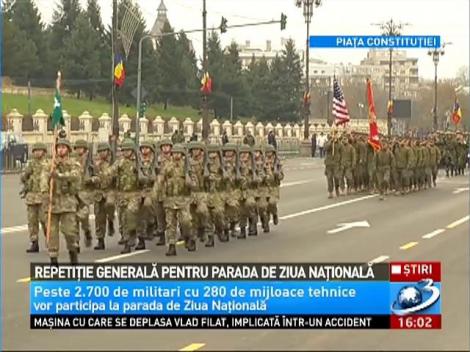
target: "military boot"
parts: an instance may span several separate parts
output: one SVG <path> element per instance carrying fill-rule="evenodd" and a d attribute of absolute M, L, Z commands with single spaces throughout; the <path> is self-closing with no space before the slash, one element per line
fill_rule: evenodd
<path fill-rule="evenodd" d="M 224 228 L 223 235 L 225 235 L 223 236 L 227 238 L 227 242 L 229 240 L 230 234 L 230 228 Z"/>
<path fill-rule="evenodd" d="M 164 232 L 160 232 L 158 233 L 157 234 L 158 240 L 156 244 L 157 246 L 161 246 L 165 245 L 165 234 Z"/>
<path fill-rule="evenodd" d="M 270 231 L 269 222 L 266 221 L 263 225 L 263 232 L 265 233 L 269 233 Z"/>
<path fill-rule="evenodd" d="M 120 253 L 123 254 L 127 254 L 131 252 L 132 248 L 128 243 L 126 243 L 123 249 Z"/>
<path fill-rule="evenodd" d="M 186 243 L 186 247 L 188 251 L 188 252 L 192 252 L 196 251 L 196 241 L 192 239 L 188 239 Z M 176 256 L 176 251 L 175 254 Z"/>
<path fill-rule="evenodd" d="M 85 236 L 85 245 L 87 248 L 91 247 L 92 243 L 92 239 L 91 232 L 90 230 L 86 230 L 84 234 Z"/>
<path fill-rule="evenodd" d="M 69 251 L 70 263 L 73 265 L 78 264 L 78 253 L 74 251 Z"/>
<path fill-rule="evenodd" d="M 332 199 L 333 197 L 333 192 L 329 192 L 328 197 L 328 199 Z"/>
<path fill-rule="evenodd" d="M 144 238 L 140 237 L 138 239 L 138 243 L 135 249 L 137 250 L 141 250 L 145 249 L 145 242 Z"/>
<path fill-rule="evenodd" d="M 108 220 L 108 236 L 112 237 L 112 235 L 113 237 L 115 232 L 114 225 L 114 221 L 112 220 Z"/>
<path fill-rule="evenodd" d="M 230 232 L 232 237 L 237 237 L 237 233 L 235 227 L 236 227 L 236 223 L 235 222 L 231 222 L 230 225 Z"/>
<path fill-rule="evenodd" d="M 251 236 L 256 236 L 258 235 L 257 230 L 257 223 L 256 218 L 253 218 L 249 220 L 249 230 L 248 235 Z"/>
<path fill-rule="evenodd" d="M 105 249 L 105 245 L 104 240 L 105 239 L 101 238 L 97 240 L 99 241 L 98 242 L 97 244 L 94 248 L 94 250 L 103 250 Z"/>
<path fill-rule="evenodd" d="M 39 252 L 39 246 L 38 241 L 33 241 L 30 243 L 30 247 L 25 251 L 28 253 L 35 253 Z"/>
<path fill-rule="evenodd" d="M 214 236 L 215 235 L 211 234 L 206 237 L 208 238 L 205 244 L 205 247 L 214 247 Z"/>
<path fill-rule="evenodd" d="M 176 256 L 176 245 L 174 244 L 170 244 L 168 247 L 168 249 L 165 255 L 168 256 Z"/>
<path fill-rule="evenodd" d="M 340 197 L 341 194 L 339 188 L 337 188 L 335 189 L 336 197 Z"/>
<path fill-rule="evenodd" d="M 273 214 L 273 223 L 274 225 L 278 225 L 279 220 L 278 218 L 278 214 L 276 213 L 277 214 Z"/>
<path fill-rule="evenodd" d="M 244 226 L 240 226 L 240 232 L 237 237 L 239 239 L 246 239 L 246 227 Z"/>
<path fill-rule="evenodd" d="M 226 234 L 225 230 L 223 231 L 219 231 L 217 232 L 217 236 L 220 242 L 227 242 L 229 239 L 228 232 L 228 230 Z"/>
<path fill-rule="evenodd" d="M 58 266 L 58 258 L 56 257 L 51 257 L 50 260 L 50 264 L 54 266 Z"/>

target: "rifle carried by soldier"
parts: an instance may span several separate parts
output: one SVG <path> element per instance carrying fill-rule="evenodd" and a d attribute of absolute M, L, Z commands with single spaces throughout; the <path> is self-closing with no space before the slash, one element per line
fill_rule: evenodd
<path fill-rule="evenodd" d="M 86 162 L 85 167 L 84 173 L 87 178 L 90 178 L 96 175 L 97 173 L 93 158 L 93 145 L 91 144 L 89 144 L 87 158 Z"/>

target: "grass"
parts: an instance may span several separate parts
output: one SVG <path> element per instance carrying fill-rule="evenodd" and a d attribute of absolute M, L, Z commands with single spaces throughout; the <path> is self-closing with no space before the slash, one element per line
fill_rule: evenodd
<path fill-rule="evenodd" d="M 62 97 L 63 108 L 72 116 L 79 117 L 84 111 L 88 111 L 93 117 L 99 117 L 105 112 L 111 115 L 112 107 L 110 103 L 101 98 L 90 101 L 86 99 L 79 99 L 68 97 Z M 187 117 L 197 120 L 201 118 L 199 111 L 188 106 L 181 107 L 177 106 L 169 106 L 165 111 L 161 105 L 153 105 L 147 107 L 146 116 L 152 119 L 158 115 L 163 118 L 168 119 L 174 116 L 179 119 L 183 119 Z M 1 95 L 3 96 L 3 114 L 5 115 L 15 108 L 22 114 L 26 116 L 28 113 L 28 97 L 24 95 L 17 95 L 6 93 Z M 53 101 L 53 95 L 49 96 L 32 96 L 31 101 L 31 110 L 33 115 L 38 109 L 42 109 L 46 114 L 52 113 Z M 127 107 L 124 105 L 120 105 L 120 115 L 127 114 L 131 117 L 135 116 L 136 108 L 132 106 Z"/>

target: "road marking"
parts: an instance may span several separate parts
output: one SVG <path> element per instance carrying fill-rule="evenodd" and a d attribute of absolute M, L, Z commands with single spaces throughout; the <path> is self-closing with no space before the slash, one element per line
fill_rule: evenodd
<path fill-rule="evenodd" d="M 284 187 L 288 187 L 298 185 L 310 183 L 314 182 L 314 179 L 310 179 L 312 180 L 303 180 L 290 182 L 282 183 L 280 187 L 282 188 Z"/>
<path fill-rule="evenodd" d="M 17 283 L 23 283 L 30 282 L 31 280 L 31 278 L 29 277 L 25 277 L 27 278 L 24 278 L 17 280 Z"/>
<path fill-rule="evenodd" d="M 457 194 L 467 191 L 469 191 L 470 189 L 469 187 L 465 187 L 463 188 L 458 188 L 451 193 L 456 194 Z"/>
<path fill-rule="evenodd" d="M 145 250 L 140 250 L 125 254 L 115 255 L 117 256 L 108 257 L 96 260 L 94 261 L 97 263 L 104 263 L 115 260 L 123 258 L 125 258 L 140 254 L 151 251 L 148 249 L 143 249 Z"/>
<path fill-rule="evenodd" d="M 8 233 L 19 232 L 25 231 L 29 228 L 28 227 L 27 225 L 21 225 L 17 226 L 10 227 L 4 228 L 2 228 L 1 233 L 4 234 Z"/>
<path fill-rule="evenodd" d="M 446 229 L 440 229 L 436 230 L 432 232 L 422 236 L 423 239 L 429 239 L 434 237 L 446 231 L 444 230 Z"/>
<path fill-rule="evenodd" d="M 371 226 L 370 225 L 367 221 L 356 221 L 358 222 L 345 223 L 341 223 L 337 225 L 339 227 L 328 231 L 326 233 L 333 234 L 340 232 L 357 227 L 367 228 Z"/>
<path fill-rule="evenodd" d="M 468 221 L 470 217 L 469 215 L 466 216 L 452 223 L 447 226 L 447 229 L 452 229 Z"/>
<path fill-rule="evenodd" d="M 280 220 L 285 220 L 301 216 L 326 210 L 357 202 L 368 199 L 373 198 L 379 196 L 377 195 L 367 195 L 369 196 L 365 196 L 345 201 L 328 205 L 303 211 L 296 213 L 283 216 L 279 217 Z"/>
<path fill-rule="evenodd" d="M 186 346 L 181 349 L 178 350 L 180 351 L 194 351 L 198 350 L 204 346 L 205 346 L 205 343 L 193 343 L 191 344 Z"/>
<path fill-rule="evenodd" d="M 417 245 L 418 245 L 419 242 L 410 242 L 400 247 L 401 250 L 406 250 L 411 248 Z"/>
<path fill-rule="evenodd" d="M 368 262 L 370 264 L 375 264 L 380 263 L 384 261 L 385 261 L 391 257 L 384 255 L 383 255 L 381 256 L 380 256 L 376 258 L 375 258 Z"/>

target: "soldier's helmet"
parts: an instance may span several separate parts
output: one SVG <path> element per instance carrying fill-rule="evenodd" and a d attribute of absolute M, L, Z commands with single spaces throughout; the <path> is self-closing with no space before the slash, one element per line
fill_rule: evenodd
<path fill-rule="evenodd" d="M 222 151 L 234 151 L 236 152 L 238 148 L 236 144 L 230 143 L 228 143 L 222 146 Z"/>
<path fill-rule="evenodd" d="M 252 147 L 252 151 L 255 152 L 259 151 L 262 155 L 264 151 L 263 152 L 263 147 L 260 145 L 255 145 Z"/>
<path fill-rule="evenodd" d="M 200 150 L 204 151 L 205 149 L 205 145 L 203 143 L 195 141 L 191 141 L 188 145 L 188 150 L 200 149 Z"/>
<path fill-rule="evenodd" d="M 253 150 L 249 147 L 251 146 L 245 145 L 241 145 L 238 150 L 240 154 L 241 153 L 245 153 L 245 152 L 249 153 Z"/>
<path fill-rule="evenodd" d="M 109 144 L 110 143 L 105 142 L 101 142 L 98 144 L 97 151 L 98 152 L 103 152 L 101 151 L 111 150 L 111 148 Z"/>
<path fill-rule="evenodd" d="M 63 145 L 67 146 L 70 152 L 72 150 L 72 146 L 69 140 L 65 139 L 59 139 L 56 144 L 56 146 Z"/>
<path fill-rule="evenodd" d="M 32 151 L 33 153 L 36 150 L 42 150 L 46 152 L 47 152 L 47 148 L 46 144 L 40 142 L 36 142 L 38 143 L 33 144 Z"/>
<path fill-rule="evenodd" d="M 88 145 L 86 141 L 82 139 L 80 139 L 76 141 L 74 145 L 74 149 L 79 148 L 83 148 L 88 149 Z"/>
<path fill-rule="evenodd" d="M 265 153 L 272 153 L 270 152 L 274 153 L 276 152 L 275 147 L 270 144 L 269 144 L 265 146 Z"/>
<path fill-rule="evenodd" d="M 122 151 L 127 150 L 135 150 L 135 145 L 133 141 L 134 140 L 129 139 L 125 139 L 121 144 L 121 148 L 120 148 Z"/>
<path fill-rule="evenodd" d="M 151 149 L 153 153 L 155 150 L 154 144 L 150 141 L 146 140 L 147 141 L 144 141 L 140 143 L 140 147 L 147 147 Z"/>
<path fill-rule="evenodd" d="M 180 153 L 184 155 L 186 154 L 186 150 L 183 144 L 175 144 L 172 149 L 172 153 L 174 154 L 175 153 Z"/>
<path fill-rule="evenodd" d="M 159 142 L 159 147 L 161 150 L 161 147 L 165 145 L 169 145 L 169 146 L 173 147 L 173 144 L 171 140 L 169 139 L 164 139 Z"/>
<path fill-rule="evenodd" d="M 219 145 L 215 144 L 209 144 L 206 149 L 207 151 L 207 153 L 219 153 L 221 151 L 221 147 Z"/>

